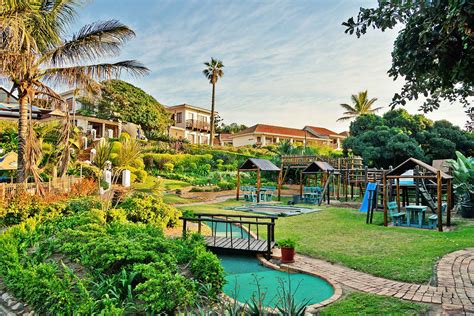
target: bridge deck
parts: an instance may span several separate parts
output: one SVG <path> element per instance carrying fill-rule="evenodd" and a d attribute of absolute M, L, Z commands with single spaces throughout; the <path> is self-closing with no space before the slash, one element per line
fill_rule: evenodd
<path fill-rule="evenodd" d="M 221 237 L 207 236 L 204 237 L 206 244 L 209 248 L 220 249 L 229 249 L 247 251 L 261 253 L 269 252 L 268 248 L 269 244 L 267 240 L 262 240 L 250 238 L 239 238 Z M 271 241 L 270 244 L 270 250 L 275 246 L 275 242 Z"/>

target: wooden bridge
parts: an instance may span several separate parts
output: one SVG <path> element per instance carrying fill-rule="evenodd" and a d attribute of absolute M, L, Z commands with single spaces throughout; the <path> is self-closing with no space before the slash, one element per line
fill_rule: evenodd
<path fill-rule="evenodd" d="M 183 235 L 187 234 L 188 222 L 198 224 L 198 233 L 202 233 L 202 225 L 209 227 L 211 231 L 210 235 L 204 235 L 204 239 L 209 249 L 256 253 L 264 253 L 267 257 L 271 256 L 272 249 L 275 244 L 274 228 L 277 217 L 269 216 L 238 215 L 220 214 L 207 214 L 199 213 L 192 217 L 182 217 L 183 223 Z"/>

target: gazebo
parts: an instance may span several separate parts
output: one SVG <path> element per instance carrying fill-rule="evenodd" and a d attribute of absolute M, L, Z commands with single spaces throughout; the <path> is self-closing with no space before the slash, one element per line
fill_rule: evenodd
<path fill-rule="evenodd" d="M 303 194 L 303 177 L 309 175 L 315 175 L 316 184 L 318 180 L 318 175 L 321 175 L 320 182 L 324 188 L 321 197 L 324 198 L 324 196 L 327 192 L 328 205 L 330 202 L 330 197 L 329 186 L 331 179 L 335 172 L 333 166 L 326 162 L 320 161 L 314 161 L 307 166 L 301 173 L 300 177 L 300 196 L 304 195 Z"/>
<path fill-rule="evenodd" d="M 416 203 L 420 202 L 418 198 L 419 194 L 426 195 L 425 199 L 432 201 L 431 197 L 428 192 L 421 189 L 424 184 L 424 180 L 432 180 L 436 185 L 436 190 L 437 196 L 435 205 L 438 221 L 437 225 L 440 232 L 443 231 L 442 206 L 443 188 L 443 183 L 446 183 L 446 200 L 447 204 L 446 215 L 446 223 L 449 227 L 451 223 L 451 211 L 453 207 L 452 190 L 452 176 L 415 158 L 409 158 L 394 169 L 384 173 L 383 178 L 384 215 L 384 225 L 388 226 L 388 209 L 387 205 L 389 201 L 387 186 L 394 180 L 396 187 L 396 200 L 399 212 L 400 210 L 400 179 L 413 179 L 415 186 L 417 196 Z M 410 170 L 413 170 L 413 174 L 403 174 Z"/>
<path fill-rule="evenodd" d="M 280 168 L 279 168 L 270 161 L 265 159 L 253 158 L 249 158 L 238 168 L 237 173 L 237 180 L 236 199 L 239 200 L 240 190 L 240 172 L 256 172 L 257 174 L 256 192 L 257 198 L 257 203 L 261 202 L 260 201 L 261 177 L 261 172 L 263 171 L 276 172 L 280 172 Z"/>

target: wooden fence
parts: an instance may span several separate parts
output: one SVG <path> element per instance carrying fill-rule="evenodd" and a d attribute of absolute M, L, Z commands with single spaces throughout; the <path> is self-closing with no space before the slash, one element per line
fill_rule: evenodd
<path fill-rule="evenodd" d="M 39 191 L 46 193 L 66 193 L 70 192 L 73 185 L 81 181 L 80 177 L 71 176 L 67 176 L 63 178 L 59 178 L 51 179 L 47 182 L 33 183 L 0 183 L 0 200 L 7 199 L 13 197 L 17 192 L 22 191 L 27 192 L 32 195 L 35 195 L 40 193 Z"/>

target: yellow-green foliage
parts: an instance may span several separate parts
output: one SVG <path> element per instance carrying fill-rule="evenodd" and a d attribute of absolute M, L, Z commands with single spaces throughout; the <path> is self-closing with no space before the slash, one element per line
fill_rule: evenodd
<path fill-rule="evenodd" d="M 119 137 L 120 141 L 127 140 L 129 140 L 131 138 L 130 134 L 129 134 L 126 132 L 122 132 Z"/>
<path fill-rule="evenodd" d="M 212 162 L 213 156 L 210 154 L 197 155 L 187 154 L 159 154 L 149 153 L 144 155 L 143 159 L 146 167 L 150 169 L 154 168 L 163 169 L 166 163 L 172 163 L 175 168 L 188 168 L 190 164 L 194 164 L 198 165 L 209 164 Z"/>
<path fill-rule="evenodd" d="M 119 153 L 122 147 L 122 146 L 121 142 L 117 141 L 113 141 L 111 145 L 112 147 L 111 152 L 113 153 L 117 153 L 115 154 Z"/>

